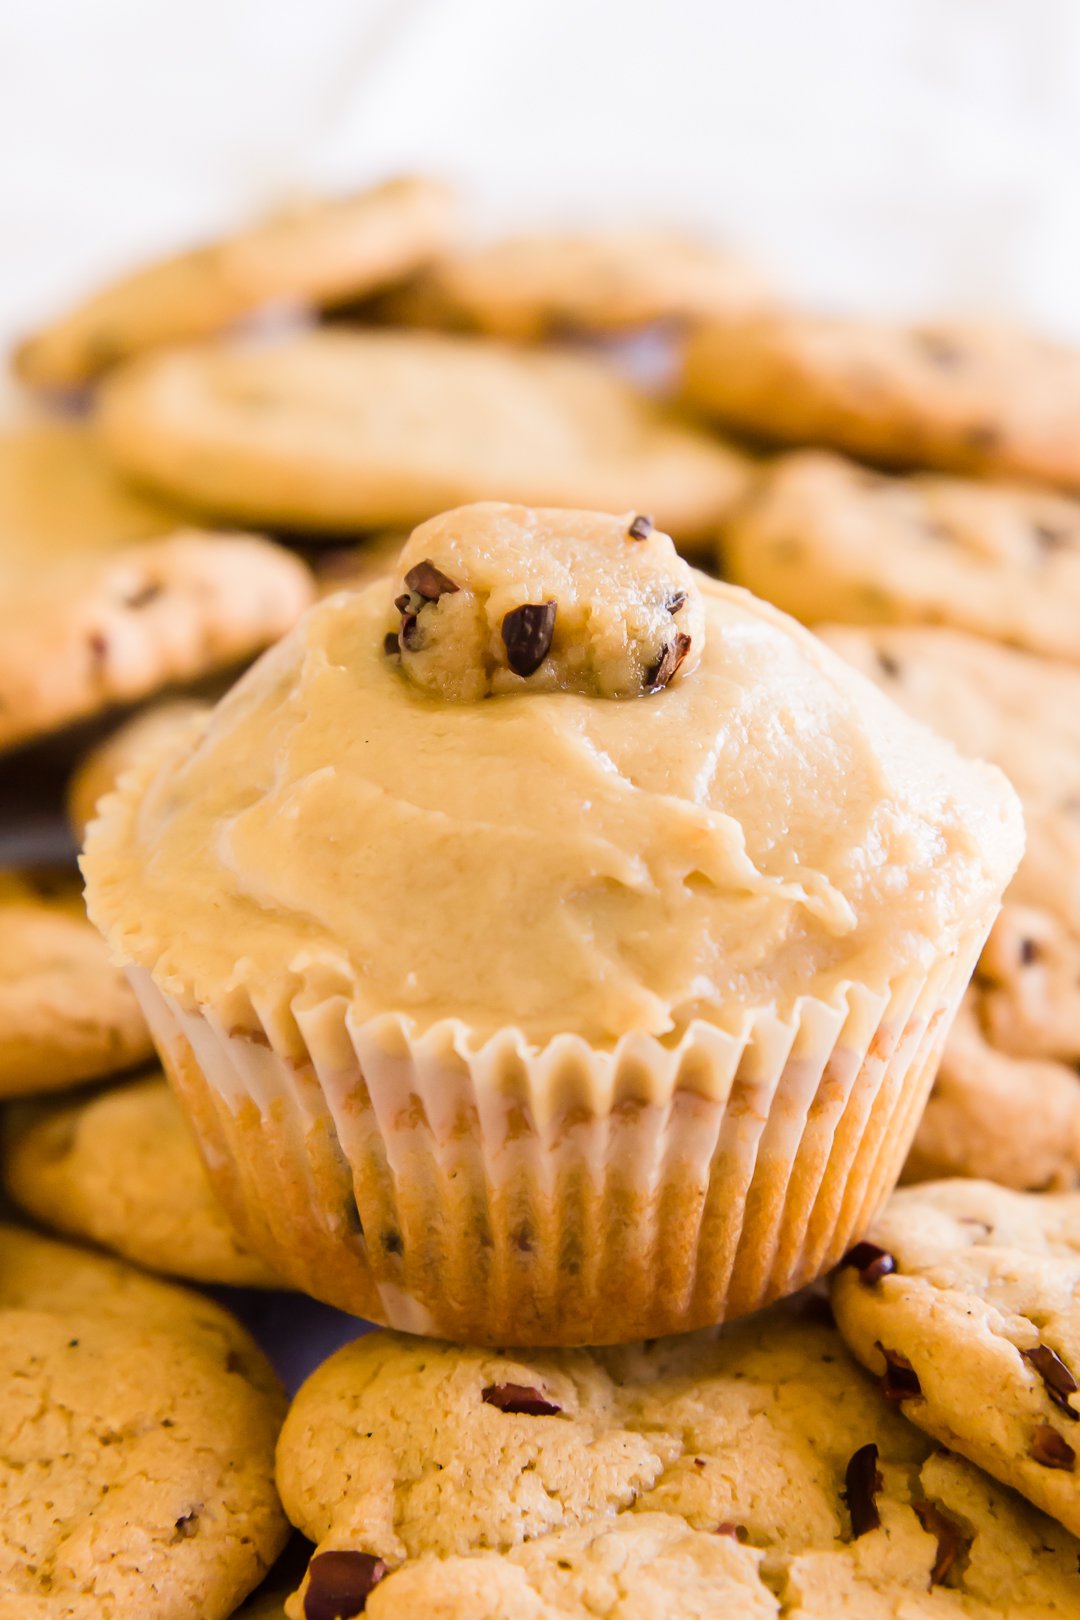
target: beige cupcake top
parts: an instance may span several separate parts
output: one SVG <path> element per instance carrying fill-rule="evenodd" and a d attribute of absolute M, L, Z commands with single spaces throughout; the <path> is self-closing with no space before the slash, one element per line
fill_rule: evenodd
<path fill-rule="evenodd" d="M 645 519 L 486 504 L 453 510 L 416 530 L 392 579 L 326 599 L 240 682 L 209 718 L 124 779 L 90 832 L 85 860 L 91 914 L 118 950 L 184 1003 L 207 1003 L 230 1025 L 347 998 L 357 1019 L 397 1012 L 419 1029 L 455 1017 L 476 1041 L 510 1026 L 538 1045 L 562 1031 L 608 1046 L 624 1033 L 677 1034 L 696 1016 L 736 1030 L 755 1006 L 786 1012 L 800 995 L 837 996 L 852 979 L 882 990 L 896 973 L 932 960 L 967 928 L 985 926 L 1022 850 L 1020 807 L 1003 777 L 920 728 L 808 633 L 762 602 L 692 571 Z"/>

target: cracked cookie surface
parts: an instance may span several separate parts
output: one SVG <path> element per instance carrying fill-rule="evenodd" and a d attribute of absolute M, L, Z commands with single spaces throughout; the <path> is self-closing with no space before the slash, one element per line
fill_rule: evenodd
<path fill-rule="evenodd" d="M 160 1072 L 92 1096 L 24 1109 L 8 1126 L 3 1149 L 3 1179 L 12 1200 L 49 1228 L 109 1249 L 141 1266 L 203 1283 L 263 1287 L 283 1287 L 265 1264 L 247 1250 L 215 1199 L 186 1117 Z"/>
<path fill-rule="evenodd" d="M 683 388 L 688 401 L 727 425 L 774 442 L 829 446 L 887 466 L 932 468 L 981 476 L 1015 477 L 1071 490 L 1080 489 L 1080 353 L 1006 325 L 939 322 L 920 326 L 893 325 L 859 317 L 827 317 L 777 309 L 740 321 L 720 321 L 702 326 L 690 341 Z"/>
<path fill-rule="evenodd" d="M 945 629 L 827 628 L 823 638 L 906 709 L 954 741 L 962 751 L 993 761 L 1007 773 L 1023 802 L 1027 850 L 1006 895 L 953 1031 L 905 1174 L 912 1180 L 956 1174 L 985 1177 L 1019 1188 L 1066 1187 L 1080 1179 L 1080 804 L 1080 670 Z"/>
<path fill-rule="evenodd" d="M 285 1541 L 285 1527 L 273 1484 L 273 1446 L 284 1403 L 271 1371 L 254 1344 L 228 1314 L 201 1296 L 152 1280 L 126 1266 L 4 1226 L 0 1231 L 0 1577 L 0 1620 L 127 1620 L 136 1613 L 145 1620 L 223 1620 L 261 1577 Z"/>
<path fill-rule="evenodd" d="M 940 1455 L 850 1360 L 834 1328 L 776 1310 L 723 1331 L 608 1350 L 540 1353 L 469 1350 L 377 1332 L 338 1352 L 302 1389 L 286 1422 L 278 1452 L 279 1484 L 291 1519 L 319 1545 L 303 1585 L 286 1610 L 294 1620 L 363 1609 L 372 1619 L 539 1620 L 585 1616 L 614 1620 L 723 1613 L 832 1619 L 838 1592 L 852 1617 L 992 1617 L 1008 1595 L 1014 1620 L 1069 1614 L 1080 1598 L 1076 1540 L 955 1457 Z"/>
<path fill-rule="evenodd" d="M 719 551 L 723 573 L 809 624 L 830 620 L 854 623 L 932 623 L 949 625 L 1055 657 L 1080 661 L 1080 503 L 1050 491 L 925 475 L 891 478 L 824 452 L 804 452 L 780 458 L 748 501 L 734 513 L 723 534 Z"/>
<path fill-rule="evenodd" d="M 1080 1349 L 1080 1193 L 1024 1194 L 983 1182 L 955 1180 L 902 1189 L 894 1195 L 853 1257 L 859 1262 L 870 1247 L 888 1257 L 870 1277 L 859 1263 L 844 1265 L 836 1274 L 832 1295 L 838 1323 L 850 1348 L 871 1371 L 886 1376 L 898 1364 L 904 1373 L 896 1395 L 905 1417 L 1015 1489 L 1075 1532 L 1080 1526 L 1080 1485 L 1077 1475 Z"/>

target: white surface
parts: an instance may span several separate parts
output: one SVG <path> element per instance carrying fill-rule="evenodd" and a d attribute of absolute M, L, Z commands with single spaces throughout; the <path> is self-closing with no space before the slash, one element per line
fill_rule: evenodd
<path fill-rule="evenodd" d="M 818 302 L 898 310 L 975 308 L 1011 312 L 1080 340 L 1080 4 L 1073 0 L 182 0 L 0 0 L 0 339 L 139 255 L 211 232 L 311 184 L 349 185 L 404 167 L 434 168 L 463 182 L 482 227 L 530 219 L 670 219 L 699 225 L 746 245 L 795 293 Z"/>

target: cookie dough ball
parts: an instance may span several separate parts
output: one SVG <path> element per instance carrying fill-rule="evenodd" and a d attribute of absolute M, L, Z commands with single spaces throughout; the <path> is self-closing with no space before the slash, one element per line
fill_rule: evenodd
<path fill-rule="evenodd" d="M 399 617 L 386 636 L 386 654 L 400 659 L 403 672 L 418 688 L 441 701 L 470 702 L 498 693 L 560 690 L 615 700 L 659 692 L 677 677 L 684 680 L 699 660 L 704 641 L 704 612 L 694 573 L 647 515 L 615 516 L 557 509 L 534 510 L 500 503 L 479 503 L 447 513 L 418 527 L 401 552 L 395 608 Z"/>

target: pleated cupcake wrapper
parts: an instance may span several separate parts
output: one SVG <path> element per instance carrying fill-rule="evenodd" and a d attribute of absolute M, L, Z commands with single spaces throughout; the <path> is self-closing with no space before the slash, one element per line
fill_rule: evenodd
<path fill-rule="evenodd" d="M 925 1102 L 949 1025 L 992 918 L 925 974 L 904 974 L 883 995 L 850 984 L 831 1003 L 804 997 L 788 1021 L 758 1011 L 736 1035 L 696 1021 L 672 1047 L 649 1037 L 627 1037 L 607 1052 L 567 1035 L 536 1051 L 513 1029 L 475 1046 L 463 1024 L 447 1020 L 418 1035 L 397 1015 L 358 1022 L 343 999 L 251 1018 L 240 1031 L 210 1008 L 187 1012 L 138 968 L 130 974 L 170 1076 L 188 1106 L 220 1197 L 249 1240 L 286 1279 L 332 1304 L 402 1330 L 495 1344 L 602 1343 L 683 1331 L 750 1311 L 805 1284 L 840 1259 L 894 1185 Z"/>

